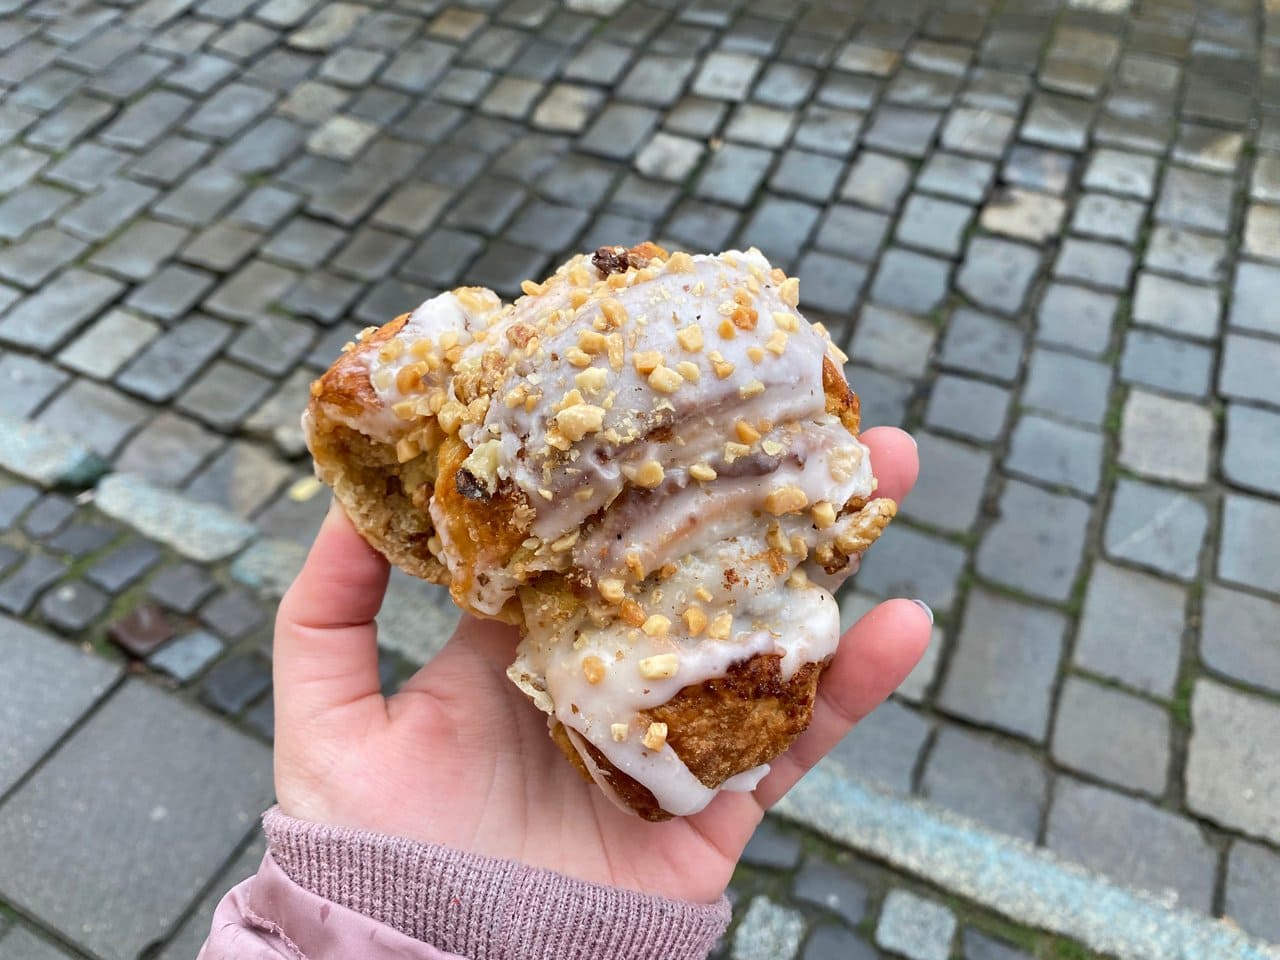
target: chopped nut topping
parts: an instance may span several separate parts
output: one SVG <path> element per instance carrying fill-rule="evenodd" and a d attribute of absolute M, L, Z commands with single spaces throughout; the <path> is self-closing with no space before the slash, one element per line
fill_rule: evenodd
<path fill-rule="evenodd" d="M 787 279 L 782 282 L 778 292 L 781 300 L 788 306 L 795 308 L 799 306 L 800 292 L 800 282 L 798 278 L 793 277 Z"/>
<path fill-rule="evenodd" d="M 592 282 L 590 274 L 580 262 L 570 269 L 567 275 L 570 284 L 574 287 L 584 287 L 589 286 Z"/>
<path fill-rule="evenodd" d="M 609 362 L 612 369 L 619 371 L 623 368 L 625 349 L 621 334 L 613 333 L 606 338 L 607 344 L 607 350 Z"/>
<path fill-rule="evenodd" d="M 711 361 L 713 369 L 717 377 L 722 380 L 731 376 L 735 369 L 735 365 L 731 362 L 726 360 L 718 351 L 712 351 L 708 356 Z"/>
<path fill-rule="evenodd" d="M 678 251 L 673 253 L 667 263 L 667 271 L 671 273 L 678 274 L 692 272 L 694 266 L 692 257 L 684 252 Z"/>
<path fill-rule="evenodd" d="M 561 553 L 569 551 L 577 542 L 580 535 L 580 531 L 575 529 L 561 536 L 551 543 L 551 550 L 556 553 Z"/>
<path fill-rule="evenodd" d="M 629 732 L 629 725 L 625 723 L 612 723 L 610 726 L 610 733 L 613 740 L 620 743 L 627 739 Z"/>
<path fill-rule="evenodd" d="M 726 319 L 721 321 L 717 328 L 718 333 L 722 339 L 730 340 L 736 337 L 738 328 L 730 320 Z"/>
<path fill-rule="evenodd" d="M 783 444 L 775 440 L 769 439 L 762 442 L 762 449 L 768 456 L 778 456 L 784 452 L 786 448 Z"/>
<path fill-rule="evenodd" d="M 608 298 L 600 302 L 601 313 L 608 323 L 615 328 L 623 326 L 628 318 L 627 310 L 617 299 Z"/>
<path fill-rule="evenodd" d="M 791 537 L 790 545 L 792 553 L 799 557 L 803 561 L 808 555 L 808 545 L 803 536 L 796 534 Z"/>
<path fill-rule="evenodd" d="M 652 637 L 665 637 L 669 633 L 671 622 L 669 618 L 661 614 L 653 614 L 648 617 L 642 626 L 643 633 Z M 642 672 L 647 662 L 652 667 L 659 657 L 652 657 L 641 661 Z M 670 656 L 674 662 L 674 654 L 662 656 Z"/>
<path fill-rule="evenodd" d="M 663 394 L 672 394 L 683 384 L 684 380 L 679 373 L 665 366 L 658 366 L 649 374 L 648 381 L 651 387 L 656 391 Z"/>
<path fill-rule="evenodd" d="M 623 620 L 630 625 L 636 627 L 643 625 L 647 618 L 643 610 L 638 603 L 628 598 L 620 602 L 620 615 Z"/>
<path fill-rule="evenodd" d="M 577 347 L 571 347 L 566 351 L 565 356 L 570 365 L 579 368 L 584 368 L 590 365 L 592 361 L 592 357 L 584 351 Z"/>
<path fill-rule="evenodd" d="M 684 360 L 677 363 L 676 369 L 682 379 L 688 382 L 697 382 L 700 380 L 701 372 L 698 366 L 691 361 Z"/>
<path fill-rule="evenodd" d="M 412 438 L 406 437 L 400 439 L 396 445 L 396 452 L 398 463 L 405 463 L 415 458 L 421 453 L 421 449 L 417 441 Z"/>
<path fill-rule="evenodd" d="M 787 586 L 793 589 L 801 589 L 807 587 L 810 581 L 806 573 L 801 569 L 796 569 L 788 578 L 786 582 Z"/>
<path fill-rule="evenodd" d="M 759 395 L 765 391 L 765 386 L 759 379 L 753 379 L 739 389 L 739 394 L 741 398 L 746 399 Z"/>
<path fill-rule="evenodd" d="M 691 606 L 685 610 L 683 617 L 684 621 L 691 637 L 698 637 L 706 628 L 708 624 L 708 619 L 700 607 L 695 606 Z"/>
<path fill-rule="evenodd" d="M 753 364 L 758 364 L 762 362 L 764 358 L 764 350 L 758 345 L 753 345 L 746 350 L 749 358 Z"/>
<path fill-rule="evenodd" d="M 554 416 L 556 424 L 565 437 L 572 441 L 580 440 L 588 434 L 600 431 L 606 411 L 603 407 L 589 404 L 579 404 L 562 410 Z"/>
<path fill-rule="evenodd" d="M 666 723 L 652 722 L 641 741 L 647 749 L 654 751 L 661 751 L 665 745 L 668 734 L 668 727 Z"/>
<path fill-rule="evenodd" d="M 705 463 L 697 463 L 689 468 L 690 475 L 696 480 L 703 482 L 709 482 L 714 481 L 717 477 L 716 471 L 709 465 Z"/>
<path fill-rule="evenodd" d="M 793 485 L 787 485 L 770 491 L 765 497 L 764 504 L 766 511 L 775 516 L 797 512 L 809 504 L 807 496 L 801 488 Z"/>
<path fill-rule="evenodd" d="M 792 314 L 787 312 L 779 311 L 773 313 L 773 319 L 776 327 L 780 330 L 788 332 L 795 332 L 798 328 L 797 318 Z"/>
<path fill-rule="evenodd" d="M 718 640 L 728 640 L 731 636 L 733 624 L 733 615 L 727 612 L 722 612 L 712 621 L 707 629 L 707 633 L 708 637 Z"/>
<path fill-rule="evenodd" d="M 712 599 L 712 593 L 703 585 L 699 585 L 694 592 L 696 597 L 703 602 L 710 602 Z"/>
<path fill-rule="evenodd" d="M 600 580 L 597 585 L 600 594 L 608 603 L 619 604 L 625 599 L 625 584 L 622 579 L 614 578 L 606 578 Z"/>
<path fill-rule="evenodd" d="M 656 350 L 642 351 L 633 354 L 633 365 L 637 372 L 643 375 L 647 375 L 663 364 L 664 358 L 661 352 Z"/>
<path fill-rule="evenodd" d="M 405 400 L 392 405 L 392 410 L 396 417 L 401 420 L 413 420 L 417 414 L 417 406 L 415 402 Z"/>
<path fill-rule="evenodd" d="M 703 332 L 700 326 L 694 324 L 677 331 L 676 338 L 682 348 L 691 352 L 702 351 L 704 343 Z"/>
<path fill-rule="evenodd" d="M 438 415 L 438 420 L 441 428 L 446 434 L 451 436 L 457 433 L 461 425 L 466 408 L 455 400 L 451 400 L 443 405 Z"/>
<path fill-rule="evenodd" d="M 761 439 L 761 434 L 755 427 L 744 420 L 738 420 L 735 426 L 735 431 L 739 439 L 744 443 L 749 444 L 753 444 Z"/>
<path fill-rule="evenodd" d="M 625 558 L 625 564 L 629 571 L 638 579 L 645 579 L 646 573 L 643 564 L 637 554 L 633 553 L 628 553 Z"/>
<path fill-rule="evenodd" d="M 590 299 L 590 294 L 588 290 L 580 288 L 575 288 L 570 291 L 569 300 L 570 306 L 575 310 L 579 309 L 585 305 Z"/>
<path fill-rule="evenodd" d="M 578 345 L 581 350 L 590 355 L 596 355 L 605 350 L 607 346 L 606 338 L 600 333 L 594 330 L 584 329 L 579 332 L 579 340 Z"/>
<path fill-rule="evenodd" d="M 575 376 L 575 382 L 578 388 L 591 392 L 597 392 L 603 389 L 607 382 L 608 375 L 603 368 L 595 367 L 590 367 Z"/>
<path fill-rule="evenodd" d="M 746 456 L 750 453 L 750 447 L 746 444 L 734 441 L 730 441 L 725 443 L 724 454 L 724 459 L 727 464 L 733 464 L 738 458 Z"/>
<path fill-rule="evenodd" d="M 546 293 L 547 285 L 526 279 L 522 282 L 521 287 L 523 293 L 528 296 L 539 296 Z"/>
<path fill-rule="evenodd" d="M 834 525 L 836 518 L 836 513 L 832 504 L 828 501 L 820 501 L 814 505 L 811 512 L 815 525 L 820 529 L 826 529 Z"/>
<path fill-rule="evenodd" d="M 583 658 L 582 665 L 584 676 L 590 684 L 595 685 L 599 683 L 604 679 L 605 673 L 605 663 L 598 657 L 593 655 L 589 655 Z"/>
<path fill-rule="evenodd" d="M 780 330 L 775 330 L 770 336 L 766 344 L 766 348 L 775 355 L 780 356 L 784 353 L 788 339 L 787 334 Z"/>
<path fill-rule="evenodd" d="M 780 551 L 785 554 L 791 554 L 790 542 L 778 524 L 774 523 L 770 527 L 766 536 L 766 543 L 772 548 Z"/>
<path fill-rule="evenodd" d="M 639 487 L 646 489 L 653 489 L 660 485 L 665 478 L 665 472 L 661 463 L 652 459 L 635 466 L 628 465 L 623 468 L 623 473 L 629 481 Z"/>
<path fill-rule="evenodd" d="M 382 345 L 379 350 L 378 359 L 384 362 L 393 362 L 399 359 L 403 355 L 405 348 L 404 341 L 398 338 L 393 338 Z"/>

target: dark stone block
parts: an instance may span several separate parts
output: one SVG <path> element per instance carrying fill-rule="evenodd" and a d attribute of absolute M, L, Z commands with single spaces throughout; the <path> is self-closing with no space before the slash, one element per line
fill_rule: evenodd
<path fill-rule="evenodd" d="M 40 601 L 39 611 L 44 620 L 59 631 L 69 634 L 79 634 L 89 627 L 107 608 L 110 598 L 95 587 L 81 580 L 71 580 L 46 592 Z"/>
<path fill-rule="evenodd" d="M 174 629 L 161 608 L 153 603 L 142 603 L 109 626 L 108 638 L 132 657 L 144 659 L 173 637 Z"/>
<path fill-rule="evenodd" d="M 955 726 L 946 726 L 939 733 L 930 752 L 921 785 L 922 794 L 935 802 L 1003 833 L 1034 843 L 1038 835 L 1047 800 L 1048 772 L 1045 766 L 1032 754 L 989 736 L 983 736 Z M 1043 681 L 1037 677 L 1037 690 Z"/>
<path fill-rule="evenodd" d="M 23 523 L 24 530 L 33 537 L 40 539 L 48 538 L 64 527 L 76 513 L 77 507 L 69 498 L 56 494 L 47 494 L 29 510 Z"/>
<path fill-rule="evenodd" d="M 216 581 L 203 569 L 191 563 L 181 563 L 164 567 L 148 584 L 148 595 L 170 610 L 187 615 L 193 614 L 197 608 L 217 587 Z"/>
<path fill-rule="evenodd" d="M 203 623 L 222 637 L 231 640 L 238 640 L 266 621 L 266 613 L 253 595 L 244 588 L 236 587 L 224 591 L 201 608 L 199 616 Z"/>
<path fill-rule="evenodd" d="M 153 544 L 144 540 L 132 540 L 116 548 L 92 564 L 85 573 L 86 579 L 112 594 L 117 593 L 129 586 L 150 569 L 161 558 L 161 551 Z"/>
<path fill-rule="evenodd" d="M 200 697 L 203 702 L 222 713 L 237 715 L 271 687 L 271 675 L 269 663 L 255 654 L 241 654 L 222 661 L 206 675 L 201 685 Z"/>

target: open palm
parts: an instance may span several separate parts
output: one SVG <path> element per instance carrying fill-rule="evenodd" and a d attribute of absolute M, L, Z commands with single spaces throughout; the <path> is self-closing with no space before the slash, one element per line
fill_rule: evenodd
<path fill-rule="evenodd" d="M 364 829 L 516 860 L 582 879 L 699 902 L 713 902 L 723 893 L 742 850 L 766 809 L 907 676 L 928 643 L 929 619 L 920 607 L 904 600 L 879 605 L 848 632 L 822 682 L 812 723 L 753 794 L 720 793 L 707 809 L 694 816 L 655 825 L 623 813 L 573 769 L 549 738 L 544 718 L 504 675 L 519 638 L 511 627 L 466 617 L 443 651 L 391 698 L 383 698 L 378 678 L 375 617 L 386 589 L 387 561 L 365 544 L 339 509 L 331 510 L 304 568 L 280 604 L 275 636 L 276 790 L 283 811 L 303 820 Z M 901 501 L 914 482 L 918 467 L 914 443 L 900 431 L 884 428 L 865 433 L 882 494 Z"/>

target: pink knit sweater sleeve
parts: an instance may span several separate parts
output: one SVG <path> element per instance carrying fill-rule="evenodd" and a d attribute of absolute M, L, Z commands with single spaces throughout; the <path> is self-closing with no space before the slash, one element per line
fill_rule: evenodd
<path fill-rule="evenodd" d="M 200 960 L 557 960 L 704 960 L 728 924 L 728 901 L 711 905 L 694 904 L 585 882 L 511 861 L 488 858 L 442 846 L 296 820 L 273 808 L 263 818 L 269 848 L 259 872 L 232 890 L 219 904 Z"/>

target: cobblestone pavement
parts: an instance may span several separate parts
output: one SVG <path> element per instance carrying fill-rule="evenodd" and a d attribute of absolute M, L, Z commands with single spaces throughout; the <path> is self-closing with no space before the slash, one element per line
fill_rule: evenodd
<path fill-rule="evenodd" d="M 882 595 L 922 596 L 939 622 L 925 664 L 838 752 L 840 763 L 886 789 L 915 795 L 1270 941 L 1280 935 L 1280 310 L 1280 21 L 1259 2 L 812 0 L 363 0 L 0 0 L 0 466 L 63 491 L 46 493 L 10 475 L 0 485 L 0 679 L 19 696 L 0 698 L 0 726 L 17 744 L 0 752 L 0 864 L 0 929 L 23 943 L 27 922 L 86 954 L 129 957 L 171 935 L 195 902 L 249 864 L 251 816 L 269 801 L 269 604 L 328 502 L 309 473 L 296 420 L 310 380 L 352 335 L 461 280 L 512 293 L 571 251 L 644 238 L 696 250 L 753 244 L 802 278 L 802 306 L 847 345 L 866 424 L 905 424 L 920 438 L 920 485 L 843 600 L 849 620 Z M 860 907 L 834 911 L 869 943 L 908 957 L 948 956 L 967 910 L 860 861 L 843 872 Z M 744 871 L 741 931 L 733 941 L 740 957 L 785 955 L 815 913 L 802 891 L 829 848 Z M 453 617 L 434 592 L 397 577 L 384 624 L 389 684 L 429 651 Z M 198 836 L 173 863 L 104 899 L 107 863 L 150 863 L 168 828 Z M 804 956 L 873 954 L 815 929 Z M 1012 957 L 963 933 L 965 957 Z M 56 850 L 22 824 L 35 816 L 68 846 Z M 902 944 L 893 927 L 937 933 L 931 945 Z M 83 847 L 87 868 L 68 883 L 65 852 Z M 1055 957 L 1079 948 L 1035 939 L 1022 945 Z M 817 843 L 770 829 L 769 849 Z M 190 954 L 190 923 L 165 957 Z M 171 774 L 201 756 L 187 781 Z"/>

